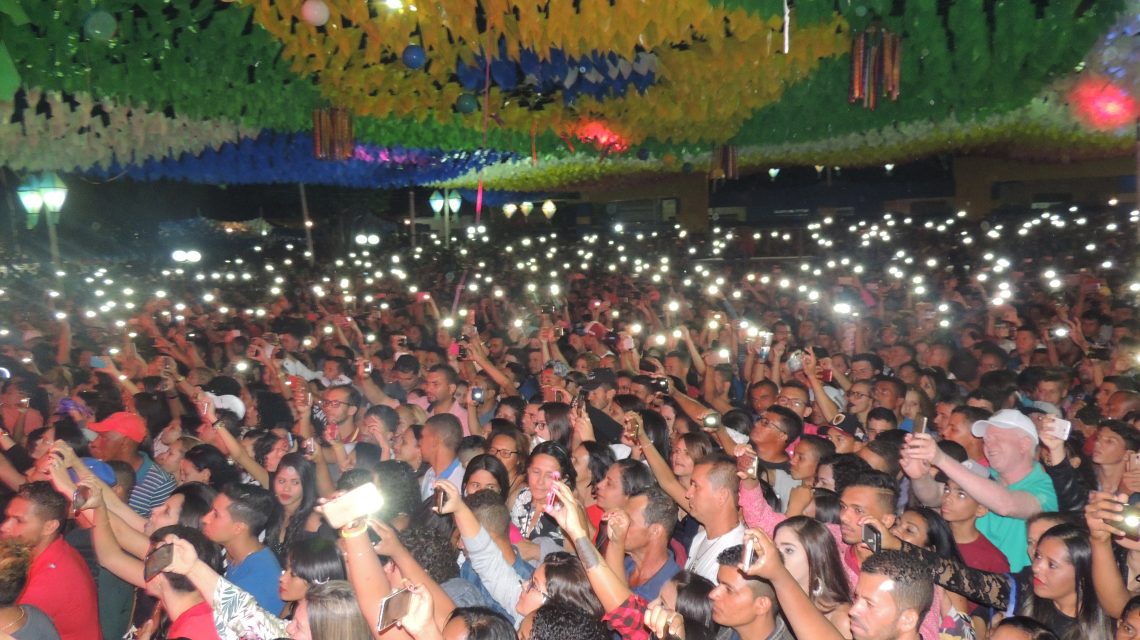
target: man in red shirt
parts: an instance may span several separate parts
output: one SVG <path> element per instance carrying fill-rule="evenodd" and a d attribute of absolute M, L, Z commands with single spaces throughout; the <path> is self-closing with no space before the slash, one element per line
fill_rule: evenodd
<path fill-rule="evenodd" d="M 171 623 L 167 634 L 168 638 L 191 638 L 195 640 L 220 640 L 214 625 L 212 608 L 195 586 L 186 576 L 161 571 L 146 583 L 146 593 L 157 598 Z M 223 570 L 221 547 L 211 541 L 199 530 L 179 525 L 172 525 L 157 530 L 151 537 L 155 548 L 164 545 L 167 536 L 174 535 L 192 545 L 199 559 L 220 575 Z"/>
<path fill-rule="evenodd" d="M 47 482 L 32 482 L 23 485 L 6 508 L 6 519 L 0 527 L 0 537 L 22 543 L 31 549 L 32 560 L 25 588 L 17 603 L 35 606 L 51 618 L 62 640 L 102 640 L 98 612 L 97 594 L 94 580 L 81 555 L 62 538 L 61 530 L 67 519 L 69 508 L 68 500 L 61 495 Z"/>

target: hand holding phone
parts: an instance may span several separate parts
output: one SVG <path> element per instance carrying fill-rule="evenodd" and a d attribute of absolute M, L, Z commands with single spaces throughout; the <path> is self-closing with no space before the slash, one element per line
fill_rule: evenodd
<path fill-rule="evenodd" d="M 1067 440 L 1071 432 L 1072 425 L 1071 421 L 1065 420 L 1056 416 L 1049 415 L 1045 418 L 1044 425 L 1046 432 L 1053 437 L 1063 441 Z"/>
<path fill-rule="evenodd" d="M 408 613 L 412 592 L 406 588 L 395 592 L 385 597 L 381 602 L 379 617 L 376 627 L 377 631 L 383 631 L 393 626 Z"/>
<path fill-rule="evenodd" d="M 338 529 L 343 528 L 351 522 L 365 518 L 379 511 L 383 506 L 384 500 L 375 484 L 369 482 L 324 503 L 319 509 L 331 527 Z"/>
<path fill-rule="evenodd" d="M 871 549 L 872 552 L 877 553 L 881 550 L 882 533 L 876 528 L 869 524 L 864 524 L 862 531 L 862 542 Z"/>
<path fill-rule="evenodd" d="M 170 566 L 173 561 L 174 546 L 171 544 L 164 544 L 152 550 L 146 557 L 144 564 L 144 581 L 147 582 Z"/>

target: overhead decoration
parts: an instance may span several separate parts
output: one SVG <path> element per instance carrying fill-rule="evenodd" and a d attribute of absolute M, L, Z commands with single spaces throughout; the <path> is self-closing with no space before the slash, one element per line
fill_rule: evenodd
<path fill-rule="evenodd" d="M 476 188 L 478 168 L 484 168 L 488 187 L 534 190 L 633 177 L 650 172 L 719 171 L 710 160 L 716 149 L 734 146 L 741 171 L 795 164 L 881 163 L 888 146 L 892 163 L 917 154 L 989 149 L 1002 153 L 1040 153 L 1054 148 L 1076 156 L 1128 152 L 1121 129 L 1098 130 L 1073 115 L 1070 90 L 1086 78 L 1103 77 L 1123 93 L 1091 100 L 1113 112 L 1136 96 L 1138 0 L 1008 0 L 787 2 L 783 0 L 697 0 L 524 2 L 520 0 L 440 0 L 433 2 L 334 0 L 91 0 L 64 2 L 0 1 L 0 101 L 20 88 L 61 118 L 57 120 L 26 106 L 20 94 L 0 107 L 0 150 L 8 167 L 107 173 L 109 167 L 145 176 L 233 181 L 219 166 L 271 181 L 306 174 L 306 181 L 376 186 L 439 183 Z M 877 89 L 875 110 L 843 100 L 852 85 L 852 36 L 872 28 L 900 37 L 898 64 Z M 313 156 L 314 108 L 340 108 L 352 114 L 353 159 L 320 163 Z M 420 149 L 443 165 L 376 168 L 355 155 L 399 148 Z M 267 148 L 285 150 L 270 168 Z M 997 124 L 1020 134 L 1012 140 Z M 883 99 L 883 87 L 899 99 Z"/>
<path fill-rule="evenodd" d="M 319 160 L 313 156 L 313 138 L 307 134 L 285 135 L 264 133 L 256 139 L 222 145 L 218 150 L 208 149 L 197 155 L 186 154 L 179 157 L 128 166 L 114 165 L 89 172 L 92 176 L 107 177 L 123 174 L 135 180 L 167 179 L 216 184 L 295 183 L 332 184 L 365 188 L 396 188 L 450 179 L 511 157 L 496 151 L 456 152 L 377 147 L 370 145 L 356 145 L 351 160 L 336 162 Z"/>
<path fill-rule="evenodd" d="M 20 85 L 20 76 L 7 46 L 4 42 L 0 42 L 0 100 L 9 100 L 14 96 Z M 22 27 L 28 23 L 29 19 L 21 4 L 20 0 L 6 0 L 0 3 L 0 17 L 0 25 L 5 20 L 17 27 Z"/>
<path fill-rule="evenodd" d="M 785 87 L 810 74 L 823 58 L 839 56 L 847 49 L 846 21 L 835 13 L 797 28 L 796 46 L 786 53 L 781 46 L 783 15 L 713 7 L 705 0 L 671 0 L 611 3 L 607 0 L 537 3 L 512 0 L 448 0 L 416 4 L 415 10 L 391 9 L 390 4 L 329 0 L 331 29 L 316 28 L 298 21 L 299 5 L 293 0 L 242 0 L 253 7 L 256 21 L 283 43 L 283 54 L 296 72 L 313 76 L 325 98 L 362 116 L 427 118 L 447 122 L 463 114 L 452 107 L 462 92 L 479 89 L 490 65 L 488 99 L 497 127 L 528 132 L 536 121 L 544 131 L 587 119 L 601 120 L 632 143 L 652 137 L 666 141 L 713 142 L 736 130 L 754 109 L 778 100 Z M 623 88 L 632 82 L 637 71 L 639 91 L 631 94 Z M 577 99 L 556 99 L 564 89 Z"/>
<path fill-rule="evenodd" d="M 226 143 L 257 135 L 257 131 L 243 128 L 225 120 L 191 120 L 124 106 L 109 100 L 97 101 L 83 93 L 67 96 L 34 90 L 21 95 L 17 102 L 0 102 L 0 164 L 17 171 L 75 171 L 124 165 L 133 165 L 184 153 L 197 153 L 205 149 L 217 149 Z"/>

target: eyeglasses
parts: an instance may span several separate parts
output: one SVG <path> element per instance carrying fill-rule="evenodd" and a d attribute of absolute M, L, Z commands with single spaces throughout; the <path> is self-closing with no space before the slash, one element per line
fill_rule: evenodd
<path fill-rule="evenodd" d="M 848 397 L 854 399 L 869 399 L 873 396 L 862 392 L 849 390 L 847 393 Z"/>
<path fill-rule="evenodd" d="M 518 451 L 505 449 L 496 448 L 488 448 L 487 453 L 491 455 L 496 457 L 500 456 L 509 458 L 513 456 L 518 454 Z"/>
<path fill-rule="evenodd" d="M 781 433 L 785 433 L 784 432 L 780 425 L 776 422 L 765 417 L 761 417 L 758 422 L 762 427 L 775 430 Z"/>
<path fill-rule="evenodd" d="M 797 400 L 786 396 L 777 396 L 776 403 L 781 406 L 785 406 L 802 407 L 806 406 L 806 402 L 801 400 Z"/>
<path fill-rule="evenodd" d="M 548 424 L 547 422 L 535 422 L 534 425 L 535 430 L 547 428 Z"/>
<path fill-rule="evenodd" d="M 525 594 L 535 590 L 537 592 L 542 596 L 544 604 L 549 598 L 549 594 L 538 587 L 537 583 L 536 583 L 533 578 L 526 581 L 520 580 L 520 586 L 524 595 Z"/>
<path fill-rule="evenodd" d="M 319 401 L 320 405 L 334 408 L 338 408 L 341 406 L 346 406 L 350 404 L 342 401 L 323 399 Z"/>

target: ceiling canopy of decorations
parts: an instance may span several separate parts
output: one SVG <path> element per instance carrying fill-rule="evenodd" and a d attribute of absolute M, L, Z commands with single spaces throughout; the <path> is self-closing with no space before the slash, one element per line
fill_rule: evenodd
<path fill-rule="evenodd" d="M 630 174 L 709 169 L 725 144 L 741 166 L 897 162 L 921 155 L 1000 146 L 1013 153 L 1103 155 L 1127 151 L 1136 114 L 1138 0 L 429 0 L 82 0 L 70 2 L 0 1 L 0 162 L 17 171 L 57 170 L 92 174 L 227 182 L 308 181 L 384 188 L 423 184 L 519 190 L 549 189 Z M 350 116 L 348 129 L 331 135 L 318 125 L 329 111 Z M 331 149 L 327 135 L 343 136 L 339 160 L 315 160 L 312 149 Z"/>

